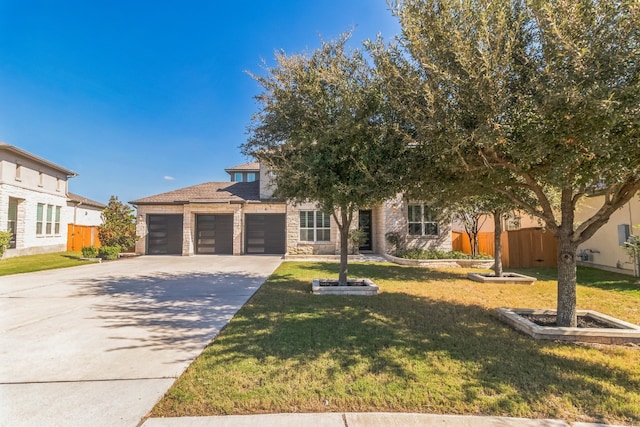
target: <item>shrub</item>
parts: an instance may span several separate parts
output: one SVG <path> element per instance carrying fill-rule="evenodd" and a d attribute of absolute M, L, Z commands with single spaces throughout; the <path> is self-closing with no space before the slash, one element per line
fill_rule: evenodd
<path fill-rule="evenodd" d="M 97 258 L 98 254 L 98 250 L 97 248 L 93 246 L 88 246 L 90 247 L 82 247 L 81 251 L 84 258 Z"/>
<path fill-rule="evenodd" d="M 12 236 L 13 235 L 11 231 L 0 231 L 0 257 L 1 259 L 9 245 Z"/>
<path fill-rule="evenodd" d="M 118 259 L 118 258 L 120 251 L 120 247 L 118 246 L 103 246 L 99 248 L 98 255 L 101 258 L 105 260 L 113 260 Z"/>
<path fill-rule="evenodd" d="M 492 257 L 484 254 L 480 254 L 476 257 L 459 251 L 448 251 L 450 252 L 436 250 L 414 249 L 409 249 L 399 253 L 397 257 L 408 259 L 491 259 Z"/>

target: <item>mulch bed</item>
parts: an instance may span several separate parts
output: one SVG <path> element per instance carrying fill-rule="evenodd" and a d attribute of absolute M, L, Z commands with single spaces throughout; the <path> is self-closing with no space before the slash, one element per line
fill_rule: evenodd
<path fill-rule="evenodd" d="M 365 281 L 361 280 L 348 280 L 346 286 L 368 286 L 368 285 Z M 322 286 L 339 286 L 339 282 L 336 280 L 331 280 L 329 281 L 319 281 L 319 285 Z"/>
<path fill-rule="evenodd" d="M 536 314 L 520 314 L 520 316 L 540 326 L 547 327 L 557 327 L 556 319 L 557 319 L 556 315 Z M 577 327 L 582 328 L 602 328 L 619 329 L 618 327 L 594 318 L 590 316 L 578 316 L 577 321 Z"/>

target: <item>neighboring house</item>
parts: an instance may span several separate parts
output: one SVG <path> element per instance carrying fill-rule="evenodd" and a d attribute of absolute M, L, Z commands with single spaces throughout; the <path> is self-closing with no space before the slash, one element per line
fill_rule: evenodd
<path fill-rule="evenodd" d="M 67 205 L 72 211 L 71 220 L 71 224 L 82 226 L 98 226 L 102 224 L 102 211 L 108 206 L 104 204 L 84 197 L 70 192 L 68 194 L 68 201 Z"/>
<path fill-rule="evenodd" d="M 640 192 L 628 202 L 612 214 L 608 222 L 604 225 L 588 240 L 578 247 L 578 256 L 583 265 L 587 265 L 595 267 L 628 273 L 640 273 L 634 265 L 634 261 L 624 248 L 624 243 L 631 235 L 640 236 L 640 229 L 636 228 L 640 225 Z M 585 198 L 576 211 L 576 222 L 579 223 L 592 216 L 595 211 L 601 207 L 604 202 L 604 195 L 596 195 Z"/>
<path fill-rule="evenodd" d="M 0 229 L 11 231 L 13 235 L 8 250 L 4 253 L 6 257 L 48 252 L 65 251 L 67 242 L 67 225 L 71 220 L 71 210 L 67 209 L 68 179 L 78 175 L 74 172 L 6 143 L 0 143 Z"/>
<path fill-rule="evenodd" d="M 137 208 L 137 232 L 140 239 L 135 246 L 138 254 L 180 254 L 184 255 L 205 254 L 336 254 L 339 250 L 338 229 L 331 215 L 321 212 L 315 203 L 293 205 L 273 198 L 273 191 L 269 172 L 256 161 L 226 169 L 232 182 L 211 182 L 139 199 L 129 202 Z M 368 240 L 358 249 L 374 253 L 385 253 L 394 249 L 386 237 L 391 233 L 406 247 L 436 248 L 443 250 L 451 250 L 451 220 L 439 218 L 426 204 L 407 201 L 400 195 L 380 205 L 361 210 L 354 223 L 354 228 L 361 227 L 367 234 Z"/>

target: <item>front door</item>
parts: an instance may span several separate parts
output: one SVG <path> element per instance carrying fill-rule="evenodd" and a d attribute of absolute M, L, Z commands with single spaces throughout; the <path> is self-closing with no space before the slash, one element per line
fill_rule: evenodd
<path fill-rule="evenodd" d="M 359 210 L 359 228 L 365 233 L 366 239 L 359 248 L 360 251 L 370 251 L 373 249 L 372 244 L 372 210 Z"/>

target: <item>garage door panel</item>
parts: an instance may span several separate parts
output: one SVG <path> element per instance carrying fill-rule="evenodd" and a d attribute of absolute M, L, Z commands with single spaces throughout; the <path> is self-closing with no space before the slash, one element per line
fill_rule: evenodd
<path fill-rule="evenodd" d="M 149 214 L 148 220 L 147 254 L 151 255 L 178 254 L 182 254 L 183 222 L 183 215 Z"/>
<path fill-rule="evenodd" d="M 233 215 L 223 214 L 225 215 L 197 215 L 196 220 L 196 254 L 233 254 Z"/>
<path fill-rule="evenodd" d="M 245 251 L 248 254 L 281 254 L 285 252 L 286 221 L 284 214 L 247 214 L 245 217 L 246 228 Z"/>

